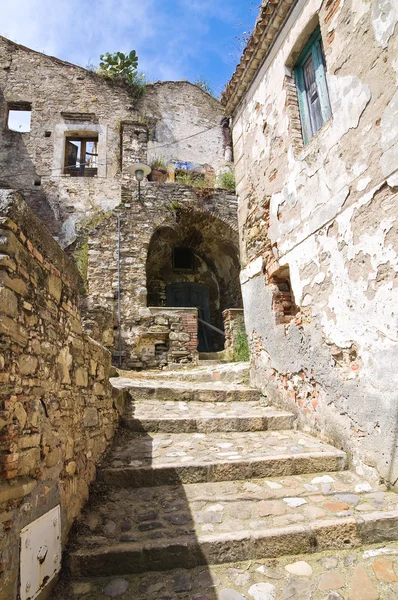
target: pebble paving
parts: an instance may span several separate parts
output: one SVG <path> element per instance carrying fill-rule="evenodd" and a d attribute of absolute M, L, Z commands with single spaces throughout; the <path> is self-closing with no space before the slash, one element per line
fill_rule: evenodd
<path fill-rule="evenodd" d="M 231 462 L 257 459 L 288 455 L 303 455 L 313 453 L 333 453 L 337 455 L 338 451 L 333 447 L 315 438 L 298 431 L 287 431 L 232 432 L 181 434 L 153 433 L 149 434 L 129 434 L 125 431 L 116 443 L 105 463 L 106 466 L 115 468 L 128 466 L 137 467 L 155 467 L 190 464 L 191 465 L 218 462 Z"/>
<path fill-rule="evenodd" d="M 185 536 L 200 536 L 247 531 L 258 531 L 300 523 L 332 519 L 336 520 L 354 516 L 359 518 L 366 513 L 398 510 L 398 495 L 388 491 L 382 486 L 372 485 L 350 471 L 338 472 L 256 480 L 161 486 L 133 489 L 117 489 L 100 485 L 96 501 L 92 501 L 79 520 L 80 546 L 88 547 L 120 542 L 142 542 L 153 539 L 170 539 Z"/>
<path fill-rule="evenodd" d="M 148 573 L 132 576 L 87 579 L 70 583 L 65 579 L 61 580 L 55 593 L 54 600 L 108 600 L 115 597 L 124 600 L 312 600 L 398 600 L 398 543 L 383 544 L 342 551 L 325 552 L 299 556 L 285 556 L 279 559 L 259 560 L 216 566 L 204 566 L 189 570 L 179 570 Z"/>
<path fill-rule="evenodd" d="M 251 417 L 262 417 L 268 414 L 275 415 L 281 413 L 271 408 L 263 406 L 260 402 L 256 401 L 240 402 L 203 402 L 167 401 L 160 403 L 155 400 L 148 400 L 144 402 L 137 402 L 134 406 L 131 412 L 134 417 L 139 419 L 154 418 L 171 418 L 175 419 L 180 418 L 192 418 L 192 419 L 209 417 L 218 419 L 236 417 L 250 418 Z M 283 413 L 287 415 L 290 413 Z"/>

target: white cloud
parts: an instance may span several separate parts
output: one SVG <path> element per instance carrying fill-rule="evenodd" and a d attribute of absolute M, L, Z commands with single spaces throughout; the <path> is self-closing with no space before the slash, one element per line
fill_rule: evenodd
<path fill-rule="evenodd" d="M 96 2 L 84 0 L 10 0 L 1 9 L 0 33 L 21 44 L 85 67 L 89 64 L 98 64 L 100 54 L 107 52 L 136 50 L 139 58 L 139 68 L 153 80 L 191 78 L 204 71 L 201 66 L 206 60 L 206 53 L 211 53 L 213 58 L 218 56 L 221 64 L 226 47 L 213 35 L 209 36 L 210 21 L 214 19 L 231 27 L 231 37 L 235 26 L 239 19 L 235 0 L 116 0 L 97 0 Z"/>

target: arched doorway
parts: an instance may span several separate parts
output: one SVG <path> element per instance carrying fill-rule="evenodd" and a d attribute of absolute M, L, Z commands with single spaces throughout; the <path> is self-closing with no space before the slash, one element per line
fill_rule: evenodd
<path fill-rule="evenodd" d="M 228 308 L 240 308 L 242 304 L 239 281 L 238 237 L 236 232 L 220 219 L 210 214 L 191 210 L 181 210 L 175 217 L 174 222 L 169 222 L 158 228 L 153 234 L 149 245 L 146 268 L 148 306 L 156 306 L 197 307 L 199 319 L 199 351 L 221 351 L 224 346 L 224 337 L 216 330 L 223 331 L 223 322 L 222 311 Z"/>

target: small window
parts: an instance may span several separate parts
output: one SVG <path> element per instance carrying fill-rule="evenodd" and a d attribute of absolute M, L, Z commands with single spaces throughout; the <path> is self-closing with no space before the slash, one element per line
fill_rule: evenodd
<path fill-rule="evenodd" d="M 92 177 L 97 175 L 98 161 L 98 154 L 97 150 L 98 142 L 98 136 L 93 136 L 89 137 L 67 137 L 66 140 L 64 173 L 74 177 Z"/>
<path fill-rule="evenodd" d="M 31 128 L 31 105 L 28 103 L 10 103 L 8 106 L 8 115 L 7 126 L 9 130 L 22 133 L 30 132 Z"/>
<path fill-rule="evenodd" d="M 180 247 L 175 247 L 173 250 L 173 269 L 179 271 L 192 272 L 194 269 L 194 254 L 190 248 Z"/>
<path fill-rule="evenodd" d="M 297 84 L 302 129 L 304 144 L 308 143 L 313 136 L 318 132 L 331 115 L 331 111 L 326 79 L 326 66 L 319 26 L 309 40 L 304 50 L 297 61 L 295 68 L 296 86 Z"/>

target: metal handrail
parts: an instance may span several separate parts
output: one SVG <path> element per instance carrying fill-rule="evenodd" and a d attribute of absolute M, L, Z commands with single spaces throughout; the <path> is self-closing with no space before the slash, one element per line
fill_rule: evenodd
<path fill-rule="evenodd" d="M 207 322 L 202 319 L 198 317 L 197 321 L 203 324 L 209 328 L 217 332 L 224 337 L 225 337 L 225 333 L 223 331 Z"/>

